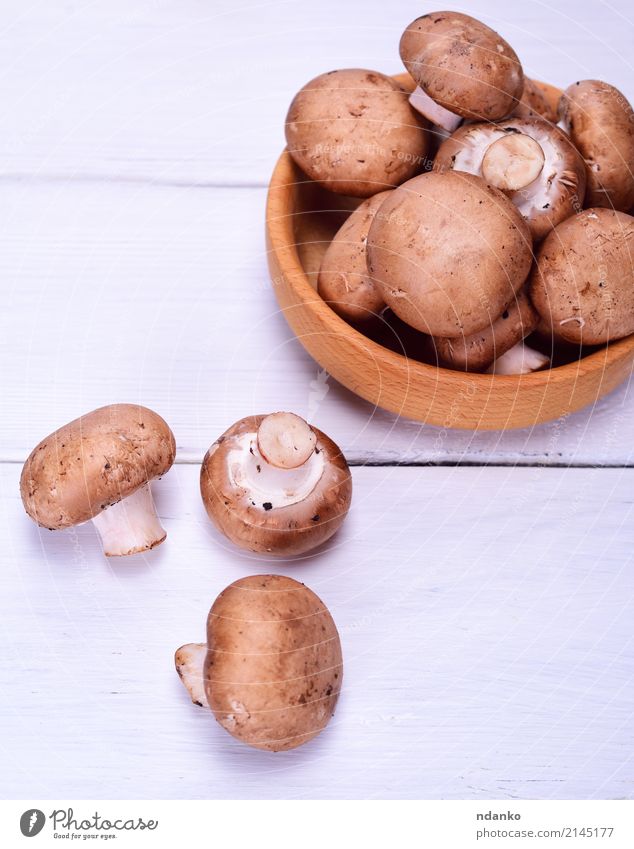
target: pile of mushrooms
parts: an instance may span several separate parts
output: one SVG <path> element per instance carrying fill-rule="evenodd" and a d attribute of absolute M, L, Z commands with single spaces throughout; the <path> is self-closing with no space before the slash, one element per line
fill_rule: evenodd
<path fill-rule="evenodd" d="M 293 100 L 286 121 L 287 149 L 301 170 L 330 191 L 363 199 L 343 224 L 324 253 L 318 277 L 318 292 L 340 317 L 372 337 L 383 322 L 398 333 L 398 320 L 409 327 L 407 349 L 414 357 L 449 368 L 508 375 L 540 370 L 557 360 L 583 357 L 585 347 L 605 344 L 634 333 L 634 265 L 631 248 L 634 198 L 634 112 L 624 95 L 611 85 L 595 80 L 577 81 L 565 90 L 556 104 L 545 87 L 525 76 L 518 55 L 498 33 L 468 15 L 446 11 L 422 15 L 406 28 L 400 40 L 400 57 L 413 82 L 407 89 L 375 70 L 333 70 L 308 83 Z"/>

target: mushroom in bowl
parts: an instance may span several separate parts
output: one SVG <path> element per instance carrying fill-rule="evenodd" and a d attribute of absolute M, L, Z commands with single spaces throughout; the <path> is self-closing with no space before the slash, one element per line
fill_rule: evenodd
<path fill-rule="evenodd" d="M 525 76 L 523 93 L 519 103 L 513 111 L 512 117 L 523 118 L 533 118 L 540 117 L 556 125 L 558 119 L 557 104 L 552 104 L 549 100 L 543 88 L 543 84 L 539 84 L 535 81 Z"/>
<path fill-rule="evenodd" d="M 352 480 L 346 460 L 338 446 L 323 433 L 292 413 L 279 412 L 271 414 L 247 417 L 235 423 L 211 446 L 203 461 L 200 482 L 202 498 L 209 517 L 220 531 L 238 546 L 257 553 L 287 556 L 301 555 L 315 548 L 330 538 L 342 524 L 350 507 L 352 492 Z"/>
<path fill-rule="evenodd" d="M 372 279 L 367 268 L 366 245 L 369 228 L 380 206 L 391 192 L 387 191 L 379 193 L 364 201 L 350 215 L 335 235 L 322 259 L 318 280 L 318 292 L 337 314 L 351 322 L 366 323 L 377 317 L 385 307 L 382 291 Z"/>
<path fill-rule="evenodd" d="M 429 145 L 428 126 L 409 104 L 407 93 L 394 79 L 375 71 L 359 69 L 341 69 L 320 75 L 304 86 L 293 99 L 286 118 L 285 132 L 289 154 L 306 175 L 332 192 L 357 197 L 367 197 L 400 184 L 420 171 L 425 161 Z"/>
<path fill-rule="evenodd" d="M 92 520 L 100 536 L 106 557 L 128 555 L 151 549 L 164 541 L 166 534 L 157 516 L 150 490 L 150 481 L 165 474 L 172 466 L 175 456 L 174 436 L 165 421 L 153 411 L 141 406 L 126 404 L 113 404 L 95 410 L 67 424 L 44 439 L 34 448 L 23 467 L 20 483 L 21 495 L 26 512 L 39 525 L 52 530 L 67 528 Z"/>
<path fill-rule="evenodd" d="M 603 208 L 588 209 L 563 222 L 547 237 L 540 247 L 529 281 L 530 296 L 545 325 L 555 338 L 585 345 L 606 344 L 634 333 L 634 258 L 632 252 L 634 241 L 634 216 Z"/>
<path fill-rule="evenodd" d="M 582 208 L 586 184 L 586 174 L 583 159 L 566 134 L 556 126 L 539 118 L 525 119 L 515 118 L 500 124 L 471 124 L 461 127 L 439 147 L 434 164 L 434 171 L 459 171 L 478 175 L 503 192 L 509 197 L 529 224 L 534 239 L 541 240 L 559 223 Z"/>
<path fill-rule="evenodd" d="M 502 357 L 536 329 L 539 322 L 539 316 L 529 300 L 526 290 L 522 289 L 498 318 L 481 330 L 468 336 L 449 338 L 436 337 L 434 341 L 440 362 L 450 368 L 468 371 L 481 371 L 486 369 L 495 361 L 499 362 Z M 499 366 L 496 373 L 502 373 Z"/>
<path fill-rule="evenodd" d="M 343 680 L 343 662 L 340 640 L 335 623 L 325 604 L 306 586 L 290 578 L 276 575 L 254 575 L 234 582 L 217 597 L 207 618 L 207 642 L 187 644 L 177 650 L 175 660 L 177 671 L 195 704 L 211 708 L 217 721 L 229 734 L 252 747 L 274 752 L 296 748 L 312 739 L 326 727 L 335 710 Z"/>
<path fill-rule="evenodd" d="M 584 159 L 587 167 L 587 189 L 585 203 L 586 207 L 606 207 L 627 213 L 634 204 L 634 112 L 629 102 L 619 90 L 604 82 L 596 80 L 584 80 L 569 86 L 562 94 L 559 105 L 559 112 L 562 123 Z"/>
<path fill-rule="evenodd" d="M 464 119 L 483 121 L 495 121 L 507 117 L 518 104 L 523 93 L 524 77 L 521 63 L 512 48 L 499 34 L 481 22 L 465 14 L 445 11 L 427 14 L 414 20 L 406 29 L 400 40 L 401 59 L 417 86 L 410 99 L 413 106 L 433 123 L 451 133 Z"/>
<path fill-rule="evenodd" d="M 381 206 L 370 228 L 367 241 L 368 269 L 381 288 L 387 304 L 400 319 L 415 329 L 433 336 L 452 337 L 468 336 L 487 327 L 501 315 L 524 284 L 532 263 L 532 241 L 528 227 L 516 208 L 504 194 L 473 175 L 451 171 L 442 173 L 432 172 L 418 176 L 392 192 Z"/>

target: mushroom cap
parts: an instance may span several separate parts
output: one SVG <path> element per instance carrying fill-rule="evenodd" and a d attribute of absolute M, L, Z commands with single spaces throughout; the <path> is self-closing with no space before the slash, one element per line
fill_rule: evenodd
<path fill-rule="evenodd" d="M 232 477 L 232 453 L 240 449 L 244 439 L 253 434 L 254 444 L 259 425 L 267 416 L 259 415 L 244 418 L 237 422 L 215 441 L 206 454 L 202 465 L 200 482 L 201 494 L 208 516 L 220 531 L 238 546 L 254 552 L 286 556 L 294 556 L 307 552 L 329 539 L 343 523 L 349 509 L 352 492 L 352 479 L 344 455 L 335 443 L 318 429 L 312 428 L 317 438 L 315 452 L 323 452 L 324 460 L 323 472 L 316 484 L 306 497 L 285 506 L 272 507 L 270 502 L 253 503 L 246 488 L 237 486 Z"/>
<path fill-rule="evenodd" d="M 624 337 L 634 332 L 634 258 L 632 252 L 634 241 L 634 218 L 625 213 L 599 208 L 586 210 L 562 223 L 545 239 L 540 248 L 529 281 L 529 292 L 532 302 L 547 326 L 555 336 L 574 343 L 601 344 Z"/>
<path fill-rule="evenodd" d="M 343 680 L 343 661 L 340 641 L 335 622 L 325 604 L 308 587 L 288 577 L 276 575 L 253 575 L 239 580 L 222 591 L 212 606 L 207 619 L 207 652 L 203 670 L 207 699 L 216 719 L 232 736 L 256 748 L 272 751 L 292 749 L 309 741 L 324 729 L 335 710 Z"/>
<path fill-rule="evenodd" d="M 318 280 L 318 293 L 339 316 L 352 321 L 365 322 L 373 319 L 384 309 L 385 305 L 382 292 L 370 276 L 367 269 L 366 242 L 369 229 L 377 211 L 391 191 L 378 193 L 362 202 L 350 215 L 335 235 L 322 259 Z"/>
<path fill-rule="evenodd" d="M 427 14 L 414 20 L 403 33 L 400 42 L 400 54 L 405 67 L 416 82 L 432 99 L 451 112 L 471 120 L 499 120 L 510 114 L 522 96 L 524 81 L 522 66 L 516 54 L 506 41 L 493 30 L 481 22 L 467 15 L 455 12 L 444 11 Z"/>
<path fill-rule="evenodd" d="M 544 153 L 544 165 L 535 180 L 523 188 L 506 193 L 529 224 L 534 239 L 540 240 L 550 232 L 554 226 L 581 209 L 585 192 L 586 176 L 583 159 L 569 138 L 559 127 L 539 118 L 513 118 L 498 124 L 482 123 L 463 125 L 441 144 L 434 162 L 434 171 L 460 171 L 481 176 L 483 161 L 492 144 L 510 134 L 525 134 L 538 143 Z"/>
<path fill-rule="evenodd" d="M 530 78 L 524 76 L 524 89 L 519 103 L 513 111 L 513 117 L 522 118 L 531 118 L 540 117 L 554 124 L 558 122 L 558 115 L 556 109 L 551 106 L 543 91 L 538 83 Z"/>
<path fill-rule="evenodd" d="M 285 130 L 289 154 L 307 175 L 330 191 L 357 197 L 367 197 L 400 184 L 420 171 L 429 147 L 428 124 L 410 106 L 407 93 L 395 80 L 378 72 L 360 69 L 344 69 L 322 74 L 305 85 L 294 98 L 287 113 Z"/>
<path fill-rule="evenodd" d="M 416 177 L 397 189 L 384 201 L 371 226 L 367 242 L 369 272 L 382 288 L 386 302 L 399 318 L 416 329 L 434 336 L 457 337 L 474 333 L 490 325 L 504 310 L 522 286 L 529 272 L 532 259 L 532 239 L 527 225 L 512 202 L 501 192 L 485 183 L 481 178 L 464 173 L 448 171 L 442 173 L 432 172 Z"/>
<path fill-rule="evenodd" d="M 539 317 L 530 300 L 524 287 L 503 313 L 488 326 L 477 332 L 468 336 L 453 338 L 434 338 L 440 360 L 451 368 L 470 371 L 480 371 L 485 369 L 535 330 L 539 322 Z"/>
<path fill-rule="evenodd" d="M 604 82 L 596 80 L 584 80 L 571 85 L 564 91 L 559 104 L 559 114 L 573 142 L 585 160 L 587 171 L 587 186 L 585 205 L 589 207 L 604 207 L 627 212 L 634 204 L 634 112 L 629 102 L 619 90 Z"/>
<path fill-rule="evenodd" d="M 46 437 L 34 448 L 23 467 L 20 483 L 21 496 L 26 512 L 37 524 L 52 530 L 64 528 L 88 521 L 108 507 L 124 499 L 153 479 L 167 473 L 174 461 L 176 448 L 173 434 L 166 422 L 156 413 L 142 406 L 129 404 L 113 404 L 95 410 L 67 424 Z"/>

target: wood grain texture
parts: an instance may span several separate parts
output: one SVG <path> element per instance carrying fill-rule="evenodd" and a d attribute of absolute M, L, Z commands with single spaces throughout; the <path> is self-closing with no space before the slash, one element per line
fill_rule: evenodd
<path fill-rule="evenodd" d="M 434 4 L 404 0 L 364 2 L 361 15 L 358 3 L 326 0 L 309 7 L 304 0 L 271 0 L 249 4 L 226 0 L 90 0 L 2 0 L 0 97 L 9 117 L 0 136 L 0 177 L 6 181 L 39 179 L 150 182 L 203 185 L 266 185 L 284 143 L 283 122 L 292 95 L 313 76 L 336 67 L 362 67 L 395 74 L 402 70 L 397 47 L 403 28 L 418 15 L 434 9 Z M 631 97 L 634 93 L 630 59 L 632 24 L 626 0 L 554 0 L 546 6 L 539 0 L 504 6 L 494 0 L 472 0 L 460 8 L 498 30 L 516 49 L 528 74 L 562 87 L 589 77 L 609 80 Z"/>
<path fill-rule="evenodd" d="M 338 442 L 353 463 L 483 463 L 630 464 L 634 448 L 634 398 L 629 384 L 587 410 L 544 426 L 506 433 L 472 433 L 425 426 L 376 409 L 343 388 L 310 358 L 284 321 L 270 285 L 263 234 L 265 190 L 197 189 L 158 186 L 47 182 L 4 187 L 4 225 L 0 230 L 0 277 L 4 303 L 0 315 L 0 365 L 3 387 L 1 460 L 24 461 L 36 443 L 55 428 L 104 403 L 123 401 L 147 405 L 163 415 L 176 434 L 179 462 L 200 461 L 211 442 L 239 417 L 286 408 L 308 418 Z"/>
<path fill-rule="evenodd" d="M 236 550 L 219 537 L 207 519 L 198 492 L 198 467 L 177 466 L 153 490 L 168 540 L 144 556 L 106 561 L 90 525 L 56 533 L 39 530 L 23 513 L 18 494 L 18 467 L 4 464 L 1 470 L 3 547 L 0 556 L 3 638 L 0 720 L 2 725 L 0 793 L 15 798 L 501 798 L 625 798 L 634 794 L 633 734 L 634 684 L 631 619 L 634 590 L 631 470 L 475 469 L 354 469 L 354 503 L 347 524 L 323 551 L 296 564 L 257 558 Z M 192 704 L 173 667 L 173 651 L 184 642 L 204 640 L 206 612 L 219 590 L 241 576 L 271 570 L 304 581 L 326 602 L 339 628 L 344 652 L 345 686 L 332 724 L 310 745 L 278 756 L 247 749 L 224 732 L 207 713 Z"/>

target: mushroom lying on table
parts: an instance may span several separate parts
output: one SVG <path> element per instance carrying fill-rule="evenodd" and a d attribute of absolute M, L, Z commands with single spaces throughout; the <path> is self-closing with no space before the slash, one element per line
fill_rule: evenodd
<path fill-rule="evenodd" d="M 236 581 L 221 592 L 210 609 L 207 621 L 207 642 L 182 645 L 175 654 L 176 669 L 194 704 L 211 708 L 217 721 L 229 734 L 252 747 L 274 752 L 292 749 L 304 744 L 324 730 L 335 710 L 343 680 L 342 650 L 336 625 L 325 604 L 306 586 L 290 578 L 276 575 L 254 575 Z"/>
<path fill-rule="evenodd" d="M 585 203 L 586 207 L 606 207 L 627 213 L 634 204 L 634 112 L 629 102 L 619 90 L 604 82 L 596 80 L 584 80 L 569 86 L 560 98 L 559 111 L 562 122 L 585 161 L 587 168 L 587 189 Z"/>
<path fill-rule="evenodd" d="M 409 99 L 413 106 L 433 123 L 452 133 L 463 119 L 495 122 L 508 116 L 518 104 L 523 92 L 524 78 L 521 64 L 515 52 L 501 36 L 481 22 L 465 14 L 443 11 L 424 15 L 416 19 L 407 28 L 400 39 L 400 53 L 403 63 L 418 86 Z"/>
<path fill-rule="evenodd" d="M 412 179 L 392 192 L 380 207 L 370 228 L 367 241 L 369 273 L 382 289 L 386 303 L 400 319 L 415 329 L 434 336 L 453 337 L 469 336 L 491 325 L 512 302 L 526 280 L 532 261 L 532 241 L 528 227 L 516 208 L 504 194 L 473 175 L 457 172 L 431 172 Z"/>
<path fill-rule="evenodd" d="M 289 154 L 306 175 L 332 192 L 358 197 L 367 197 L 400 184 L 422 170 L 430 140 L 427 123 L 411 108 L 405 91 L 395 80 L 378 72 L 360 69 L 341 69 L 320 75 L 304 86 L 292 101 L 286 119 L 285 131 Z"/>
<path fill-rule="evenodd" d="M 439 147 L 434 164 L 434 171 L 460 171 L 481 176 L 489 183 L 507 194 L 529 224 L 534 238 L 539 241 L 560 222 L 582 208 L 586 184 L 586 174 L 583 159 L 566 134 L 556 126 L 539 118 L 527 119 L 514 118 L 499 124 L 471 124 L 461 127 Z"/>
<path fill-rule="evenodd" d="M 22 470 L 20 488 L 25 510 L 36 523 L 51 530 L 66 528 L 92 520 L 99 533 L 106 556 L 128 555 L 148 550 L 164 541 L 166 534 L 157 517 L 149 485 L 151 480 L 165 474 L 173 464 L 175 455 L 174 436 L 165 421 L 156 413 L 142 406 L 126 404 L 115 404 L 97 409 L 69 423 L 42 440 L 31 453 Z"/>
<path fill-rule="evenodd" d="M 352 492 L 352 480 L 346 460 L 338 446 L 323 433 L 292 413 L 280 412 L 248 417 L 235 423 L 209 448 L 202 465 L 200 482 L 202 498 L 209 516 L 219 530 L 237 545 L 254 552 L 290 556 L 306 553 L 329 539 L 343 523 L 349 509 Z"/>

